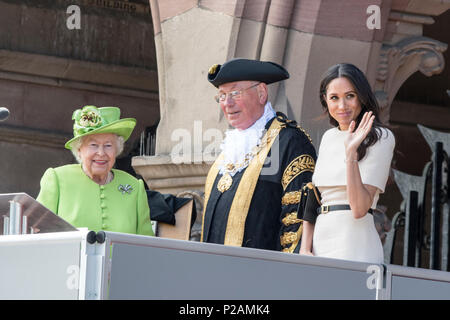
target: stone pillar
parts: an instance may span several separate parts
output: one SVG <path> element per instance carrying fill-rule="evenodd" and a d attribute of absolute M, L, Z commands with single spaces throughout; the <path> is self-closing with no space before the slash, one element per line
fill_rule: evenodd
<path fill-rule="evenodd" d="M 219 134 L 227 128 L 227 124 L 214 100 L 215 90 L 206 80 L 208 69 L 212 65 L 226 60 L 234 55 L 239 21 L 236 17 L 242 14 L 243 7 L 240 1 L 232 1 L 152 0 L 150 2 L 155 34 L 159 83 L 160 105 L 160 122 L 157 130 L 156 155 L 151 157 L 134 157 L 132 164 L 136 171 L 143 176 L 151 189 L 176 194 L 185 190 L 202 190 L 209 165 L 204 161 L 203 153 L 209 143 L 220 143 L 221 135 L 208 137 L 203 134 L 214 131 Z M 178 151 L 183 163 L 174 163 L 172 153 Z M 214 141 L 206 141 L 209 137 Z"/>

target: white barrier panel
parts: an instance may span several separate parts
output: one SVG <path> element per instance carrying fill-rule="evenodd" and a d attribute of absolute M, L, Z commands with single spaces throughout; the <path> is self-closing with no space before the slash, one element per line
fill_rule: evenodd
<path fill-rule="evenodd" d="M 106 232 L 107 243 L 112 243 L 112 253 L 109 299 L 176 299 L 191 300 L 256 299 L 260 300 L 321 299 L 377 299 L 377 284 L 383 284 L 382 278 L 378 281 L 372 281 L 377 277 L 382 277 L 383 266 L 331 259 L 304 256 L 272 251 L 176 240 L 117 234 L 117 233 Z"/>
<path fill-rule="evenodd" d="M 80 249 L 82 241 L 82 232 L 62 232 L 57 233 L 22 235 L 14 235 L 0 236 L 0 299 L 4 300 L 11 299 L 78 299 L 80 263 Z"/>
<path fill-rule="evenodd" d="M 390 299 L 395 300 L 450 300 L 450 272 L 446 272 L 426 269 L 408 267 L 404 267 L 393 265 L 387 265 L 387 270 L 386 274 L 387 280 L 387 290 L 390 295 Z"/>
<path fill-rule="evenodd" d="M 374 265 L 349 261 L 305 256 L 265 250 L 234 247 L 189 241 L 176 240 L 109 232 L 98 234 L 84 230 L 43 234 L 13 235 L 0 236 L 0 299 L 107 299 L 202 300 L 272 300 L 339 299 L 352 300 L 375 299 L 450 299 L 450 273 L 446 272 L 390 265 Z"/>

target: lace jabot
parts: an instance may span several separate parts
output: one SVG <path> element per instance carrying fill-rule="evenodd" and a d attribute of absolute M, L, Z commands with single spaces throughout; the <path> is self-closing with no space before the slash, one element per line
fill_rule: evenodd
<path fill-rule="evenodd" d="M 226 172 L 226 166 L 233 163 L 238 169 L 232 172 L 229 172 L 232 176 L 236 173 L 241 171 L 247 167 L 249 158 L 249 154 L 251 154 L 252 149 L 261 143 L 261 139 L 265 131 L 265 127 L 268 122 L 276 116 L 276 113 L 272 107 L 271 103 L 267 102 L 264 108 L 264 114 L 250 127 L 244 130 L 233 129 L 225 131 L 225 138 L 221 144 L 220 148 L 224 156 L 223 162 L 219 166 L 219 173 L 222 174 Z M 247 165 L 239 165 L 245 163 Z"/>

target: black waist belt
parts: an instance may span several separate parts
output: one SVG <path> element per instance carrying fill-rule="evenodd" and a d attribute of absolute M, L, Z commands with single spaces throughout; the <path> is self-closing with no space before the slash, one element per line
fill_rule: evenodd
<path fill-rule="evenodd" d="M 323 205 L 317 209 L 318 214 L 325 214 L 331 211 L 346 210 L 351 210 L 351 209 L 350 205 Z M 368 211 L 368 213 L 373 214 L 373 212 L 371 208 L 369 208 Z"/>

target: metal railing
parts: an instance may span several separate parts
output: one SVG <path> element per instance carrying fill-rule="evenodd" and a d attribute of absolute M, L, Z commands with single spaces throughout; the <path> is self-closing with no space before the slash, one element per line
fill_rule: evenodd
<path fill-rule="evenodd" d="M 423 267 L 425 255 L 428 255 L 428 269 L 450 271 L 449 233 L 450 227 L 449 173 L 450 134 L 437 131 L 418 125 L 420 131 L 432 150 L 431 160 L 425 165 L 421 176 L 415 176 L 394 170 L 394 177 L 403 198 L 400 210 L 393 218 L 391 231 L 388 233 L 384 247 L 385 253 L 385 263 L 393 263 L 395 250 L 399 242 L 399 234 L 403 229 L 403 266 Z"/>
<path fill-rule="evenodd" d="M 155 155 L 156 141 L 156 135 L 157 123 L 156 125 L 149 127 L 148 127 L 142 132 L 140 136 L 139 151 L 139 155 L 142 156 L 150 156 Z"/>

